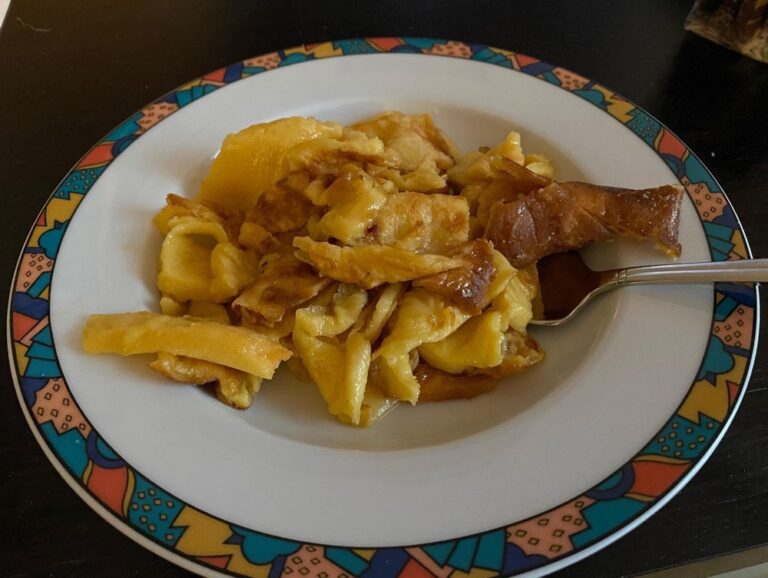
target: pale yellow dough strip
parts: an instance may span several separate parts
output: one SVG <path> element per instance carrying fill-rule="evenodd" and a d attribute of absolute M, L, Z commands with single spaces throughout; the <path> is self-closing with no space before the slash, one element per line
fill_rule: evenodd
<path fill-rule="evenodd" d="M 161 351 L 220 364 L 269 380 L 279 364 L 291 357 L 291 352 L 275 341 L 249 329 L 186 317 L 173 317 L 150 312 L 127 313 L 90 316 L 83 331 L 83 348 L 88 353 L 116 353 L 124 356 L 136 354 L 155 353 Z"/>

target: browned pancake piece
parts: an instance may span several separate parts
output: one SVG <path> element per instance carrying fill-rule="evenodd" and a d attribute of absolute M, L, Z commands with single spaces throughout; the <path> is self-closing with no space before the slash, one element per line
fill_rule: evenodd
<path fill-rule="evenodd" d="M 492 209 L 485 236 L 517 268 L 523 267 L 547 255 L 579 248 L 591 242 L 608 239 L 616 235 L 628 235 L 656 240 L 671 255 L 679 256 L 678 233 L 682 188 L 672 186 L 635 190 L 609 187 L 577 182 L 552 183 L 552 184 L 528 195 L 507 203 L 497 203 Z"/>
<path fill-rule="evenodd" d="M 242 222 L 242 214 L 227 211 L 213 203 L 193 200 L 171 193 L 166 196 L 166 206 L 156 216 L 154 221 L 163 234 L 167 234 L 168 221 L 175 216 L 193 216 L 203 220 L 221 224 L 224 228 L 230 240 L 236 242 L 240 226 Z"/>
<path fill-rule="evenodd" d="M 233 309 L 245 319 L 252 323 L 261 323 L 270 327 L 280 322 L 287 313 L 315 296 L 332 282 L 330 278 L 322 277 L 308 264 L 298 260 L 292 253 L 280 256 L 268 264 L 257 280 L 244 290 L 233 303 Z"/>
<path fill-rule="evenodd" d="M 487 304 L 485 293 L 495 274 L 495 269 L 493 261 L 493 247 L 490 242 L 484 239 L 479 239 L 465 244 L 450 256 L 461 259 L 463 266 L 413 281 L 413 285 L 425 288 L 430 291 L 441 295 L 449 299 L 465 312 L 473 315 L 479 314 Z"/>
<path fill-rule="evenodd" d="M 304 175 L 294 174 L 262 193 L 254 206 L 247 215 L 246 222 L 258 224 L 271 233 L 281 233 L 301 229 L 313 213 L 317 212 L 313 204 L 303 193 L 300 187 L 308 185 L 308 180 Z"/>
<path fill-rule="evenodd" d="M 469 399 L 488 392 L 494 389 L 498 383 L 499 378 L 486 375 L 476 375 L 472 376 L 451 374 L 434 368 L 428 364 L 422 362 L 417 365 L 413 372 L 420 385 L 419 402 L 427 402 L 444 401 L 454 399 Z"/>
<path fill-rule="evenodd" d="M 149 364 L 150 368 L 177 382 L 202 385 L 217 381 L 215 391 L 218 399 L 226 404 L 239 409 L 247 409 L 251 404 L 260 383 L 260 379 L 249 375 L 239 370 L 203 360 L 160 352 L 157 359 Z"/>
<path fill-rule="evenodd" d="M 512 189 L 515 194 L 520 194 L 529 193 L 549 185 L 552 181 L 548 178 L 535 173 L 524 166 L 517 163 L 509 159 L 504 158 L 496 167 L 499 172 L 499 179 L 502 179 Z"/>
<path fill-rule="evenodd" d="M 552 181 L 548 178 L 539 175 L 519 164 L 508 159 L 503 159 L 497 168 L 499 173 L 485 189 L 479 197 L 477 215 L 479 222 L 487 225 L 492 207 L 499 201 L 504 202 L 512 201 L 549 185 Z"/>

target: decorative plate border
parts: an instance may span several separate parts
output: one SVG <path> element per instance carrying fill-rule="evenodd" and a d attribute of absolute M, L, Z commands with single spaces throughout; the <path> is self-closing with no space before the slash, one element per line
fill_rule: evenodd
<path fill-rule="evenodd" d="M 233 575 L 257 577 L 347 578 L 354 575 L 369 578 L 449 578 L 507 576 L 550 565 L 564 566 L 629 530 L 629 525 L 663 505 L 698 468 L 722 436 L 744 394 L 754 358 L 759 317 L 759 303 L 756 285 L 718 283 L 715 288 L 713 321 L 706 354 L 688 394 L 669 421 L 647 445 L 627 463 L 595 487 L 543 514 L 504 527 L 450 541 L 392 548 L 350 548 L 298 542 L 239 527 L 193 507 L 153 483 L 128 464 L 100 437 L 75 402 L 59 367 L 49 322 L 50 285 L 59 245 L 80 202 L 111 162 L 140 136 L 172 113 L 228 84 L 279 67 L 322 58 L 373 53 L 412 53 L 469 59 L 522 72 L 563 88 L 607 112 L 651 146 L 675 173 L 699 212 L 713 261 L 751 258 L 741 226 L 726 196 L 704 165 L 675 135 L 645 111 L 610 90 L 579 75 L 528 56 L 483 45 L 433 39 L 391 37 L 348 40 L 309 45 L 258 56 L 205 75 L 161 97 L 119 125 L 88 152 L 56 188 L 31 230 L 17 266 L 9 308 L 9 352 L 21 404 L 60 471 L 66 470 L 79 494 L 96 499 L 105 518 L 123 531 L 130 529 L 162 548 L 150 548 L 172 560 L 187 559 L 185 567 L 220 571 Z"/>

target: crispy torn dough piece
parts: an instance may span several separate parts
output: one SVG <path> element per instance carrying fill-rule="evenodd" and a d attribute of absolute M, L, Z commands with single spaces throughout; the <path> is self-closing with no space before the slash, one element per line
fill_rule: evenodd
<path fill-rule="evenodd" d="M 169 221 L 169 231 L 166 235 L 161 248 L 157 284 L 162 294 L 172 297 L 177 302 L 192 300 L 222 303 L 229 300 L 255 279 L 258 272 L 256 256 L 241 249 L 229 240 L 223 225 L 190 215 L 175 217 Z"/>
<path fill-rule="evenodd" d="M 500 180 L 508 187 L 510 196 L 517 196 L 529 193 L 551 184 L 552 179 L 534 172 L 525 166 L 506 158 L 502 158 L 492 164 L 498 173 L 494 180 Z"/>
<path fill-rule="evenodd" d="M 479 314 L 488 303 L 486 292 L 496 272 L 494 264 L 494 252 L 492 244 L 484 239 L 477 239 L 464 245 L 454 252 L 452 256 L 462 261 L 462 266 L 414 281 L 413 285 L 424 288 L 432 292 L 445 296 L 465 312 L 472 315 Z"/>
<path fill-rule="evenodd" d="M 449 141 L 434 125 L 429 114 L 407 115 L 397 112 L 387 112 L 351 127 L 363 132 L 368 136 L 380 139 L 384 144 L 385 166 L 395 172 L 389 178 L 399 189 L 424 193 L 443 192 L 447 189 L 446 169 L 452 167 L 458 155 L 456 148 Z"/>
<path fill-rule="evenodd" d="M 312 237 L 318 240 L 336 239 L 345 244 L 352 245 L 364 244 L 370 241 L 369 229 L 375 224 L 376 215 L 387 202 L 387 195 L 384 188 L 373 178 L 360 168 L 353 165 L 345 165 L 340 174 L 324 192 L 324 200 L 330 208 L 314 225 L 308 228 Z"/>
<path fill-rule="evenodd" d="M 272 326 L 261 323 L 253 323 L 247 319 L 241 319 L 241 326 L 252 330 L 278 341 L 283 345 L 293 351 L 290 337 L 294 329 L 295 319 L 295 312 L 292 311 L 285 314 L 280 322 L 275 322 Z"/>
<path fill-rule="evenodd" d="M 363 164 L 368 163 L 381 165 L 386 163 L 385 147 L 381 140 L 375 137 L 371 138 L 365 134 L 352 128 L 344 128 L 341 137 L 321 138 L 306 142 L 293 148 L 286 156 L 288 165 L 293 171 L 306 171 L 314 177 L 325 175 L 337 175 L 343 166 L 349 163 Z"/>
<path fill-rule="evenodd" d="M 448 179 L 455 186 L 464 187 L 470 184 L 480 182 L 487 184 L 498 175 L 500 166 L 506 161 L 521 165 L 525 164 L 525 158 L 522 151 L 520 134 L 514 131 L 508 133 L 504 140 L 492 148 L 482 147 L 463 156 L 458 160 L 457 164 L 448 171 Z"/>
<path fill-rule="evenodd" d="M 524 166 L 530 171 L 542 177 L 552 180 L 555 178 L 555 168 L 551 159 L 545 155 L 539 154 L 526 154 L 525 157 Z"/>
<path fill-rule="evenodd" d="M 342 282 L 355 284 L 368 290 L 384 283 L 393 283 L 410 280 L 448 270 L 463 265 L 461 260 L 440 255 L 420 255 L 398 248 L 378 245 L 354 247 L 341 247 L 324 242 L 317 242 L 308 237 L 295 237 L 293 244 L 299 250 L 297 254 L 298 258 L 310 264 L 323 275 Z"/>
<path fill-rule="evenodd" d="M 491 310 L 470 318 L 455 331 L 439 341 L 421 345 L 418 350 L 420 358 L 436 368 L 454 374 L 464 373 L 474 368 L 488 368 L 496 366 L 502 363 L 505 352 L 505 320 L 500 312 Z"/>
<path fill-rule="evenodd" d="M 478 315 L 473 316 L 456 330 L 439 341 L 422 345 L 418 351 L 421 358 L 437 369 L 454 374 L 461 374 L 477 368 L 490 368 L 500 365 L 509 351 L 510 329 L 515 330 L 521 334 L 526 334 L 526 327 L 532 316 L 532 302 L 537 289 L 526 270 L 515 271 L 500 253 L 494 251 L 497 262 L 506 264 L 506 268 L 499 266 L 496 276 L 486 292 L 486 299 L 491 303 L 490 307 Z"/>
<path fill-rule="evenodd" d="M 260 323 L 271 327 L 280 322 L 286 314 L 315 296 L 332 282 L 331 278 L 321 276 L 308 264 L 297 259 L 294 255 L 289 253 L 277 256 L 267 261 L 266 267 L 257 280 L 245 289 L 232 304 L 233 310 L 251 323 Z"/>
<path fill-rule="evenodd" d="M 504 158 L 498 165 L 498 176 L 478 195 L 477 215 L 479 222 L 485 226 L 488 222 L 492 208 L 498 201 L 506 202 L 515 200 L 551 184 L 551 179 L 543 177 L 516 163 Z"/>
<path fill-rule="evenodd" d="M 381 380 L 383 390 L 388 396 L 415 404 L 419 396 L 419 384 L 413 375 L 412 370 L 418 360 L 417 348 L 424 344 L 440 341 L 457 330 L 470 317 L 441 296 L 417 288 L 409 291 L 400 299 L 400 303 L 394 316 L 389 324 L 390 330 L 373 356 L 375 368 Z"/>
<path fill-rule="evenodd" d="M 455 146 L 435 127 L 430 114 L 408 115 L 394 111 L 387 112 L 352 126 L 351 128 L 363 132 L 369 137 L 377 137 L 383 142 L 392 158 L 394 166 L 400 170 L 410 172 L 426 166 L 442 170 L 446 170 L 454 165 L 454 158 L 457 154 Z"/>
<path fill-rule="evenodd" d="M 311 118 L 288 117 L 267 123 L 254 125 L 227 136 L 201 185 L 198 197 L 202 201 L 213 200 L 230 210 L 244 212 L 251 208 L 260 194 L 282 179 L 290 172 L 286 160 L 288 153 L 299 144 L 319 138 L 339 137 L 344 127 L 335 123 L 320 122 Z"/>
<path fill-rule="evenodd" d="M 678 230 L 683 189 L 675 186 L 665 186 L 649 189 L 636 190 L 608 187 L 576 182 L 553 183 L 529 195 L 508 203 L 498 203 L 492 208 L 485 235 L 517 268 L 523 267 L 549 254 L 579 248 L 593 241 L 605 240 L 617 235 L 625 235 L 656 240 L 669 255 L 679 256 Z"/>
<path fill-rule="evenodd" d="M 261 384 L 261 378 L 218 364 L 159 351 L 157 359 L 149 364 L 150 368 L 177 382 L 199 385 L 216 382 L 216 395 L 219 400 L 238 409 L 247 409 L 251 405 L 254 394 L 258 392 Z"/>
<path fill-rule="evenodd" d="M 418 364 L 412 372 L 420 384 L 419 402 L 442 401 L 453 399 L 470 399 L 493 390 L 503 377 L 524 371 L 543 360 L 544 354 L 535 340 L 512 330 L 505 333 L 505 342 L 506 352 L 501 364 L 490 368 L 474 369 L 466 373 L 455 375 L 435 368 L 424 362 Z"/>
<path fill-rule="evenodd" d="M 399 300 L 405 289 L 405 283 L 391 283 L 377 288 L 370 292 L 369 296 L 371 301 L 362 312 L 351 329 L 352 333 L 360 333 L 372 344 L 378 340 L 384 327 L 397 308 Z"/>
<path fill-rule="evenodd" d="M 532 279 L 527 269 L 520 269 L 508 282 L 502 291 L 492 299 L 490 310 L 500 312 L 503 319 L 503 331 L 512 328 L 522 334 L 526 334 L 526 328 L 533 315 L 533 301 L 537 298 L 538 290 L 538 285 L 535 279 Z"/>
<path fill-rule="evenodd" d="M 465 198 L 453 195 L 404 192 L 389 195 L 376 217 L 375 228 L 379 243 L 418 253 L 445 253 L 467 241 L 469 237 L 469 206 Z"/>
<path fill-rule="evenodd" d="M 317 212 L 313 204 L 302 192 L 310 183 L 309 177 L 302 173 L 293 173 L 286 178 L 262 193 L 246 217 L 246 223 L 253 223 L 259 225 L 266 231 L 270 233 L 282 233 L 301 229 L 307 222 L 310 216 Z"/>
<path fill-rule="evenodd" d="M 228 239 L 233 242 L 237 241 L 242 218 L 241 214 L 228 211 L 211 202 L 188 199 L 172 193 L 166 196 L 166 206 L 157 213 L 153 219 L 153 223 L 163 235 L 167 235 L 171 228 L 171 220 L 177 217 L 193 216 L 203 221 L 207 221 L 221 225 L 227 234 Z"/>
<path fill-rule="evenodd" d="M 279 247 L 279 241 L 268 231 L 262 226 L 258 224 L 249 222 L 244 222 L 241 226 L 237 239 L 240 245 L 248 249 L 253 250 L 256 254 L 263 255 L 275 250 Z"/>
<path fill-rule="evenodd" d="M 278 365 L 290 357 L 291 352 L 270 338 L 244 328 L 184 317 L 174 317 L 148 312 L 91 315 L 85 325 L 82 338 L 84 350 L 88 353 L 116 353 L 124 356 L 138 354 L 165 352 L 203 360 L 233 368 L 266 379 L 271 379 Z"/>
<path fill-rule="evenodd" d="M 295 345 L 310 376 L 317 386 L 327 405 L 329 412 L 344 423 L 355 425 L 360 423 L 362 407 L 371 357 L 371 345 L 361 334 L 352 334 L 342 343 L 311 336 L 302 331 L 298 330 L 294 332 Z M 298 323 L 302 323 L 302 313 L 306 310 L 300 310 Z"/>
<path fill-rule="evenodd" d="M 367 301 L 367 292 L 350 285 L 340 285 L 329 306 L 313 305 L 297 310 L 293 341 L 305 368 L 316 384 L 327 404 L 329 412 L 345 423 L 359 424 L 371 357 L 371 344 L 361 333 L 351 333 L 344 339 L 339 336 L 348 330 L 359 316 Z"/>
<path fill-rule="evenodd" d="M 428 402 L 445 401 L 455 399 L 470 399 L 488 392 L 494 389 L 498 383 L 499 378 L 481 374 L 469 376 L 465 375 L 455 375 L 434 368 L 428 364 L 422 362 L 417 365 L 413 372 L 420 385 L 419 403 Z"/>
<path fill-rule="evenodd" d="M 545 353 L 534 339 L 515 330 L 511 329 L 505 333 L 505 354 L 501 364 L 494 367 L 473 369 L 468 372 L 469 375 L 482 374 L 499 378 L 524 371 L 544 360 Z"/>

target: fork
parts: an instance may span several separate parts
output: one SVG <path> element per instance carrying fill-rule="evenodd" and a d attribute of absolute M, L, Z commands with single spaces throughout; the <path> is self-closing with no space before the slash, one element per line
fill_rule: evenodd
<path fill-rule="evenodd" d="M 576 252 L 551 255 L 539 262 L 540 279 L 545 318 L 530 320 L 531 325 L 552 327 L 562 325 L 571 319 L 598 295 L 623 286 L 642 284 L 697 284 L 715 282 L 768 282 L 768 259 L 752 259 L 732 261 L 651 265 L 602 271 L 592 271 Z M 574 290 L 570 293 L 562 290 L 566 287 Z"/>

